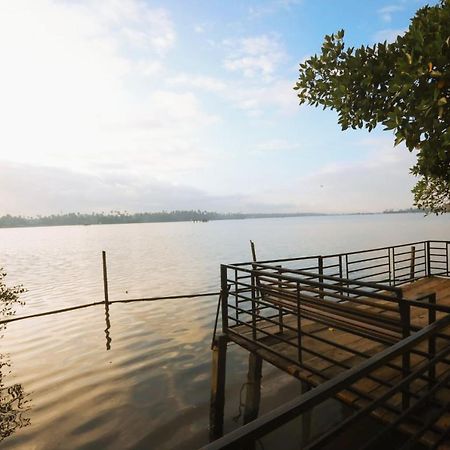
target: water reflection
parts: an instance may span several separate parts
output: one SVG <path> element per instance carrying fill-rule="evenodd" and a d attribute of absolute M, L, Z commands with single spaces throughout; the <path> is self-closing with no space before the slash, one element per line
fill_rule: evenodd
<path fill-rule="evenodd" d="M 104 331 L 105 331 L 106 345 L 106 349 L 107 351 L 111 349 L 112 338 L 111 338 L 110 334 L 110 330 L 111 326 L 109 308 L 109 304 L 105 302 L 105 317 L 106 327 Z"/>
<path fill-rule="evenodd" d="M 7 354 L 0 354 L 0 442 L 12 434 L 19 429 L 30 425 L 30 418 L 27 416 L 30 409 L 30 398 L 25 393 L 22 385 L 18 383 L 7 386 L 5 378 L 11 374 L 11 362 Z"/>

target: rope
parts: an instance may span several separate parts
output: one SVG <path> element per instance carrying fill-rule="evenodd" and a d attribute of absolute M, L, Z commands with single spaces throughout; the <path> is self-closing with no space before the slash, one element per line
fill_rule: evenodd
<path fill-rule="evenodd" d="M 215 293 L 208 293 L 190 294 L 173 296 L 157 297 L 131 299 L 115 300 L 107 302 L 103 301 L 96 302 L 69 307 L 61 309 L 43 312 L 29 315 L 25 316 L 16 317 L 12 317 L 5 319 L 0 319 L 0 325 L 12 322 L 26 319 L 39 317 L 68 312 L 75 310 L 96 306 L 117 303 L 125 303 L 145 301 L 170 300 L 174 299 L 193 298 L 210 296 L 214 296 L 221 293 L 213 292 Z"/>

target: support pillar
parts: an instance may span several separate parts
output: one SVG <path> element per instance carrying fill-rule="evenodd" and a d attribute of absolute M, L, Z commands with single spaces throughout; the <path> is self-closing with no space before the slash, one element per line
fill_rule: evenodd
<path fill-rule="evenodd" d="M 301 439 L 302 447 L 310 443 L 311 437 L 312 414 L 313 410 L 309 409 L 303 413 L 301 418 L 302 424 L 302 430 Z M 301 380 L 301 393 L 304 394 L 310 390 L 309 385 L 305 382 Z"/>
<path fill-rule="evenodd" d="M 212 368 L 211 387 L 210 410 L 209 439 L 211 442 L 223 436 L 224 411 L 225 399 L 226 362 L 227 336 L 223 334 L 217 336 L 213 344 L 212 355 Z"/>
<path fill-rule="evenodd" d="M 260 404 L 261 392 L 262 364 L 262 357 L 254 353 L 249 353 L 249 365 L 247 378 L 245 406 L 243 419 L 243 423 L 246 424 L 256 419 L 258 416 Z"/>

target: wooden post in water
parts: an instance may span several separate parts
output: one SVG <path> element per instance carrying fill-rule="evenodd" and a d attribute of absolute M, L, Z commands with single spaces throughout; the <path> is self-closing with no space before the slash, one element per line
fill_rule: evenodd
<path fill-rule="evenodd" d="M 262 366 L 262 357 L 254 353 L 250 352 L 249 355 L 249 363 L 247 379 L 245 407 L 244 412 L 243 419 L 244 425 L 256 419 L 258 416 L 260 404 L 261 390 Z"/>
<path fill-rule="evenodd" d="M 106 252 L 102 250 L 102 260 L 103 272 L 104 292 L 105 305 L 109 305 L 108 286 L 107 270 L 106 259 Z"/>
<path fill-rule="evenodd" d="M 254 242 L 251 239 L 250 241 L 251 249 L 253 262 L 256 262 L 257 260 L 255 246 Z"/>
<path fill-rule="evenodd" d="M 223 436 L 224 409 L 225 401 L 226 360 L 227 342 L 227 337 L 224 333 L 217 336 L 217 337 L 213 345 L 212 356 L 212 368 L 211 387 L 210 410 L 209 439 L 211 442 Z"/>

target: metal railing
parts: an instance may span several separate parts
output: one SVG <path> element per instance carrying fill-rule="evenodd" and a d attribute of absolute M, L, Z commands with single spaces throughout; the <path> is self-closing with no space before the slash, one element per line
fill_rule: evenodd
<path fill-rule="evenodd" d="M 291 418 L 294 410 L 298 414 L 325 400 L 323 386 L 334 386 L 345 399 L 359 410 L 354 420 L 368 414 L 378 414 L 396 427 L 408 430 L 409 422 L 414 422 L 416 427 L 411 433 L 426 441 L 429 433 L 439 431 L 433 442 L 447 435 L 432 423 L 426 426 L 414 415 L 422 403 L 431 404 L 434 416 L 434 401 L 441 415 L 447 411 L 441 401 L 434 398 L 436 390 L 447 389 L 449 378 L 440 378 L 450 367 L 449 349 L 450 335 L 447 325 L 450 319 L 450 307 L 436 303 L 436 295 L 431 293 L 421 298 L 405 299 L 400 285 L 430 276 L 449 276 L 449 241 L 423 241 L 394 246 L 332 255 L 248 262 L 221 266 L 221 289 L 222 329 L 229 339 L 253 352 L 262 352 L 271 363 L 291 373 L 311 386 L 316 386 L 315 395 L 308 393 L 311 403 L 301 401 L 287 414 Z M 380 397 L 361 387 L 363 377 L 379 387 Z M 382 376 L 376 371 L 380 361 L 392 372 L 391 377 Z M 285 421 L 275 414 L 267 426 L 272 430 Z M 331 433 L 330 437 L 340 433 L 347 426 L 345 421 Z M 250 436 L 254 438 L 252 424 L 248 424 Z M 336 333 L 337 338 L 323 330 L 330 330 Z M 354 344 L 358 340 L 365 343 L 362 347 Z M 210 448 L 229 448 L 219 446 Z"/>
<path fill-rule="evenodd" d="M 292 401 L 247 424 L 204 447 L 208 450 L 253 448 L 255 441 L 260 440 L 264 443 L 264 437 L 285 424 L 308 412 L 328 399 L 344 392 L 352 392 L 368 379 L 373 383 L 381 370 L 392 369 L 393 375 L 389 385 L 379 383 L 378 387 L 373 389 L 370 396 L 360 397 L 356 400 L 354 413 L 302 448 L 307 449 L 320 449 L 330 443 L 336 443 L 346 433 L 352 435 L 352 449 L 372 449 L 379 448 L 385 438 L 391 439 L 393 429 L 407 432 L 394 446 L 392 441 L 383 442 L 389 448 L 408 448 L 419 441 L 437 449 L 450 435 L 448 424 L 450 377 L 449 343 L 450 335 L 450 314 L 436 321 L 432 312 L 429 318 L 431 323 L 427 326 L 378 353 L 357 366 L 348 370 Z M 355 426 L 370 415 L 378 417 L 381 421 L 378 431 L 368 438 L 366 434 L 360 440 L 353 432 Z M 412 369 L 405 372 L 398 368 L 401 359 L 412 354 L 422 354 Z M 409 398 L 398 408 L 398 397 Z"/>
<path fill-rule="evenodd" d="M 304 257 L 258 261 L 263 264 L 274 265 L 281 265 L 286 268 L 308 271 L 348 279 L 373 282 L 384 285 L 397 286 L 426 276 L 435 275 L 450 276 L 450 241 L 442 240 L 427 240 L 392 246 L 336 254 L 308 256 Z M 251 267 L 252 262 L 232 264 L 235 266 Z"/>

